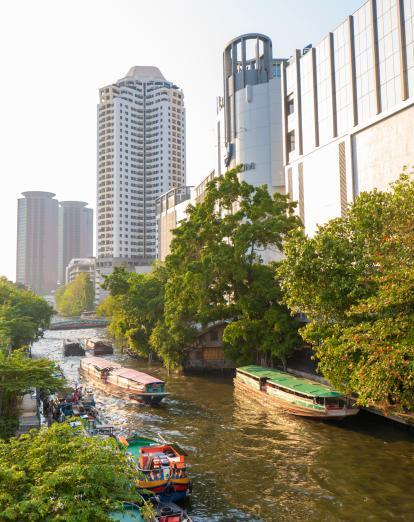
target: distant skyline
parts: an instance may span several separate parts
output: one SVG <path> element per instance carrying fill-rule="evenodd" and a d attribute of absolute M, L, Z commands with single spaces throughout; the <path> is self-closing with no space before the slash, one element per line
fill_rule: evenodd
<path fill-rule="evenodd" d="M 160 68 L 166 78 L 180 86 L 184 91 L 187 116 L 187 183 L 193 185 L 215 167 L 217 151 L 215 141 L 216 97 L 222 94 L 222 52 L 227 42 L 234 37 L 247 32 L 262 32 L 272 38 L 274 57 L 289 57 L 294 49 L 316 43 L 345 18 L 363 4 L 364 0 L 290 0 L 257 0 L 254 5 L 246 0 L 202 1 L 176 0 L 173 4 L 164 0 L 154 3 L 138 0 L 39 1 L 18 0 L 0 3 L 0 43 L 2 50 L 0 73 L 0 123 L 1 157 L 0 217 L 2 225 L 2 255 L 0 259 L 0 274 L 15 280 L 17 201 L 23 191 L 42 190 L 56 193 L 59 200 L 83 200 L 95 209 L 96 159 L 96 117 L 99 88 L 125 76 L 130 67 L 137 65 L 152 65 Z"/>

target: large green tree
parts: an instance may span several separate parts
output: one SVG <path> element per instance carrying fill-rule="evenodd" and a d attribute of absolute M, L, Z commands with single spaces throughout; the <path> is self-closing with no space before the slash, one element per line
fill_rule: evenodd
<path fill-rule="evenodd" d="M 164 289 L 167 277 L 166 268 L 157 264 L 149 274 L 138 274 L 134 272 L 128 272 L 123 268 L 115 268 L 113 273 L 105 280 L 103 287 L 110 291 L 110 296 L 98 307 L 98 312 L 111 318 L 109 329 L 113 336 L 127 344 L 130 350 L 140 356 L 147 356 L 151 351 L 150 337 L 159 320 L 163 316 L 164 306 Z"/>
<path fill-rule="evenodd" d="M 94 286 L 89 275 L 85 273 L 81 273 L 70 283 L 58 289 L 55 295 L 55 299 L 58 311 L 62 315 L 71 317 L 80 315 L 83 311 L 92 310 L 94 306 Z"/>
<path fill-rule="evenodd" d="M 24 345 L 28 345 L 38 339 L 49 325 L 53 312 L 53 308 L 41 297 L 9 281 L 4 277 L 0 277 L 0 345 L 9 347 L 13 349 Z"/>
<path fill-rule="evenodd" d="M 239 362 L 261 359 L 271 363 L 273 359 L 284 359 L 298 342 L 297 323 L 290 315 L 286 306 L 280 303 L 281 293 L 275 278 L 275 263 L 265 264 L 267 253 L 280 251 L 284 237 L 292 229 L 300 225 L 294 214 L 294 204 L 285 196 L 277 193 L 271 196 L 266 187 L 254 187 L 238 180 L 239 167 L 212 181 L 209 185 L 203 202 L 188 207 L 186 219 L 175 229 L 170 253 L 163 266 L 158 266 L 148 275 L 129 274 L 123 270 L 117 270 L 105 280 L 104 287 L 110 291 L 110 297 L 101 308 L 102 312 L 112 316 L 111 327 L 112 333 L 124 338 L 137 353 L 144 354 L 151 350 L 157 353 L 168 367 L 179 365 L 183 356 L 183 349 L 194 342 L 198 326 L 217 320 L 229 320 L 223 338 L 230 355 Z"/>
<path fill-rule="evenodd" d="M 122 501 L 137 501 L 137 493 L 133 483 L 139 477 L 136 467 L 128 456 L 119 450 L 114 439 L 93 437 L 88 436 L 81 427 L 71 427 L 68 423 L 52 425 L 49 429 L 33 430 L 17 439 L 13 438 L 8 442 L 0 441 L 0 519 L 4 521 L 52 521 L 94 522 L 111 520 L 107 514 L 122 507 Z"/>
<path fill-rule="evenodd" d="M 396 405 L 402 408 L 414 408 L 414 183 L 411 175 L 405 174 L 385 192 L 376 190 L 361 194 L 350 208 L 346 217 L 335 219 L 320 227 L 312 238 L 306 237 L 302 230 L 295 230 L 284 245 L 286 257 L 279 271 L 286 302 L 293 312 L 304 312 L 311 322 L 301 332 L 304 338 L 315 346 L 321 372 L 337 387 L 347 392 L 358 393 L 360 404 L 385 406 Z"/>
<path fill-rule="evenodd" d="M 275 263 L 265 264 L 266 256 L 271 250 L 275 253 L 281 250 L 283 240 L 288 232 L 299 225 L 298 219 L 293 215 L 294 205 L 286 196 L 276 193 L 271 197 L 266 186 L 256 187 L 239 181 L 238 174 L 241 166 L 214 179 L 209 185 L 204 201 L 188 208 L 187 217 L 174 232 L 174 238 L 171 244 L 171 253 L 166 260 L 168 279 L 166 284 L 164 324 L 158 326 L 164 354 L 168 354 L 173 364 L 181 357 L 180 348 L 195 335 L 194 324 L 205 324 L 217 320 L 228 320 L 230 324 L 226 327 L 223 337 L 230 355 L 238 362 L 276 358 L 283 359 L 294 347 L 298 341 L 296 321 L 290 317 L 287 308 L 280 303 L 280 290 L 274 277 Z"/>

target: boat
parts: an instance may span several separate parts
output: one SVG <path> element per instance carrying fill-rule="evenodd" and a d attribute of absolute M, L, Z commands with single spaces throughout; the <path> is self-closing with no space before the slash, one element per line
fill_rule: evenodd
<path fill-rule="evenodd" d="M 152 505 L 155 515 L 154 522 L 192 522 L 192 521 L 187 514 L 182 508 L 171 502 L 162 502 L 156 497 L 151 497 L 149 501 Z M 110 515 L 111 520 L 122 522 L 144 522 L 146 520 L 142 514 L 140 505 L 129 502 L 124 502 L 122 511 L 112 512 Z"/>
<path fill-rule="evenodd" d="M 125 448 L 125 451 L 133 457 L 137 464 L 138 468 L 142 475 L 142 478 L 138 480 L 137 486 L 141 489 L 156 495 L 164 502 L 179 502 L 185 499 L 185 497 L 191 493 L 191 482 L 188 475 L 185 461 L 186 453 L 180 446 L 175 443 L 159 442 L 148 438 L 135 435 L 129 439 L 121 435 L 117 437 L 120 445 Z"/>
<path fill-rule="evenodd" d="M 86 351 L 90 351 L 93 355 L 97 356 L 104 355 L 109 355 L 113 354 L 113 347 L 111 343 L 107 341 L 92 339 L 87 339 L 82 341 L 82 346 Z"/>
<path fill-rule="evenodd" d="M 70 356 L 83 356 L 85 355 L 85 351 L 82 347 L 80 341 L 71 339 L 64 339 L 63 344 L 63 353 L 65 357 Z"/>
<path fill-rule="evenodd" d="M 255 396 L 268 405 L 278 407 L 291 414 L 315 419 L 332 420 L 338 420 L 358 414 L 359 409 L 352 404 L 349 398 L 328 386 L 311 380 L 295 376 L 283 371 L 253 365 L 237 368 L 234 383 L 236 387 Z"/>
<path fill-rule="evenodd" d="M 157 405 L 167 394 L 164 381 L 151 376 L 145 373 L 128 368 L 123 367 L 118 363 L 103 358 L 95 357 L 87 357 L 81 361 L 79 371 L 80 375 L 89 380 L 98 388 L 117 397 L 136 403 L 152 405 Z"/>

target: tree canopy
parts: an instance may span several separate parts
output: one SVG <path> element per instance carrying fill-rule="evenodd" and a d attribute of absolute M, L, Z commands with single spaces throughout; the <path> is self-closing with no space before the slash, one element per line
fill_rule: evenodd
<path fill-rule="evenodd" d="M 107 514 L 122 507 L 122 501 L 137 501 L 138 495 L 133 483 L 138 479 L 138 471 L 126 454 L 120 451 L 114 439 L 87 436 L 82 427 L 71 427 L 68 423 L 60 424 L 55 423 L 48 429 L 32 430 L 29 434 L 10 439 L 7 443 L 0 440 L 0 519 L 6 521 L 59 521 L 94 522 L 111 520 Z"/>
<path fill-rule="evenodd" d="M 118 269 L 105 281 L 105 287 L 111 291 L 110 306 L 112 313 L 112 330 L 121 332 L 134 349 L 144 353 L 150 349 L 156 352 L 168 366 L 178 364 L 181 360 L 184 348 L 191 345 L 195 338 L 197 326 L 225 319 L 229 324 L 224 333 L 224 340 L 229 354 L 237 361 L 251 361 L 261 357 L 282 359 L 298 342 L 297 323 L 291 317 L 285 305 L 280 304 L 281 294 L 275 278 L 275 263 L 264 264 L 270 252 L 279 253 L 286 234 L 300 223 L 293 214 L 295 205 L 285 196 L 277 193 L 271 196 L 266 187 L 254 187 L 237 179 L 240 167 L 210 181 L 204 201 L 188 207 L 187 216 L 174 231 L 170 254 L 162 267 L 158 266 L 148 275 L 129 274 Z"/>
<path fill-rule="evenodd" d="M 75 280 L 65 286 L 62 286 L 58 288 L 55 294 L 55 299 L 58 311 L 61 315 L 71 317 L 80 315 L 83 311 L 92 310 L 94 306 L 94 286 L 90 278 L 89 274 L 83 273 L 79 273 Z"/>
<path fill-rule="evenodd" d="M 410 175 L 404 174 L 387 192 L 375 191 L 361 194 L 350 207 L 346 217 L 333 220 L 318 229 L 314 237 L 308 238 L 301 229 L 293 231 L 284 246 L 286 258 L 278 271 L 287 304 L 293 312 L 304 312 L 311 322 L 301 331 L 303 338 L 315 346 L 321 372 L 340 390 L 357 393 L 362 405 L 397 405 L 402 408 L 414 407 L 414 183 Z"/>
<path fill-rule="evenodd" d="M 131 350 L 141 356 L 147 356 L 151 350 L 150 336 L 163 314 L 164 308 L 164 288 L 167 276 L 166 268 L 158 265 L 149 274 L 138 274 L 134 272 L 128 273 L 124 268 L 115 268 L 113 273 L 104 282 L 103 287 L 110 291 L 110 296 L 98 307 L 98 313 L 112 318 L 108 329 L 115 338 L 125 341 Z"/>
<path fill-rule="evenodd" d="M 0 277 L 0 345 L 16 348 L 32 343 L 40 337 L 45 329 L 49 326 L 50 320 L 53 314 L 53 308 L 41 297 L 28 290 L 21 287 L 9 281 L 4 277 Z"/>

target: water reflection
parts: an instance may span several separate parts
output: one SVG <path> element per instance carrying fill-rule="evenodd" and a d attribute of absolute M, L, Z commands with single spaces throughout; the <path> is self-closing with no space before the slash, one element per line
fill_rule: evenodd
<path fill-rule="evenodd" d="M 414 521 L 414 437 L 365 415 L 332 424 L 292 417 L 269 409 L 239 390 L 234 390 L 231 379 L 167 376 L 162 368 L 154 365 L 149 369 L 145 363 L 133 360 L 121 354 L 109 356 L 126 366 L 149 372 L 166 380 L 170 394 L 159 408 L 150 408 L 131 404 L 96 391 L 97 406 L 105 413 L 107 420 L 121 429 L 135 430 L 147 436 L 161 435 L 168 439 L 174 439 L 190 453 L 189 461 L 194 482 L 194 490 L 189 510 L 196 521 L 362 521 Z M 100 331 L 85 330 L 73 332 L 47 332 L 46 337 L 35 346 L 34 352 L 62 361 L 62 338 L 96 336 Z M 68 379 L 77 380 L 78 357 L 71 357 L 61 362 Z"/>

